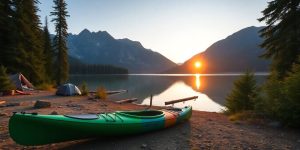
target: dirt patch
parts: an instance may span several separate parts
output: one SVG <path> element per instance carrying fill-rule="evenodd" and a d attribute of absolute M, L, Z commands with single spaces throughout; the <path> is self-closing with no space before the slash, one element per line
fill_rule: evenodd
<path fill-rule="evenodd" d="M 20 106 L 0 107 L 0 114 L 6 114 L 0 116 L 0 149 L 173 149 L 171 150 L 180 149 L 300 149 L 300 134 L 299 130 L 291 129 L 282 129 L 240 122 L 236 123 L 229 121 L 228 117 L 221 114 L 208 112 L 194 111 L 190 120 L 186 122 L 170 128 L 149 133 L 131 136 L 110 138 L 87 139 L 83 140 L 65 142 L 33 147 L 26 147 L 17 144 L 10 138 L 8 130 L 8 120 L 14 111 L 36 112 L 42 114 L 49 114 L 54 111 L 59 114 L 88 113 L 110 112 L 118 110 L 137 110 L 144 109 L 148 106 L 143 106 L 131 104 L 118 104 L 108 100 L 102 100 L 98 101 L 88 100 L 88 97 L 64 97 L 54 96 L 54 93 L 41 91 L 32 95 L 21 96 L 1 97 L 1 99 L 10 102 L 20 102 Z M 51 108 L 34 109 L 33 106 L 36 100 L 46 100 L 51 102 Z"/>

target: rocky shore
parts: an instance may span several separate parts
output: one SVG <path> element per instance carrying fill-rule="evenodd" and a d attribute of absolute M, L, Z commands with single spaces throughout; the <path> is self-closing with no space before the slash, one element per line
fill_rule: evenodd
<path fill-rule="evenodd" d="M 36 112 L 42 114 L 79 114 L 90 113 L 109 112 L 117 110 L 134 110 L 145 109 L 147 106 L 131 104 L 119 104 L 109 100 L 90 100 L 87 96 L 65 97 L 55 96 L 53 92 L 40 91 L 36 92 L 32 95 L 18 95 L 14 96 L 0 97 L 5 103 L 0 104 L 0 149 L 111 149 L 173 149 L 225 149 L 278 149 L 282 150 L 287 149 L 300 149 L 300 131 L 296 129 L 287 129 L 270 125 L 265 125 L 243 122 L 235 122 L 229 121 L 228 117 L 222 114 L 209 112 L 193 111 L 193 115 L 189 121 L 167 129 L 145 134 L 131 136 L 110 138 L 87 139 L 83 140 L 65 142 L 33 147 L 26 147 L 17 144 L 10 138 L 8 130 L 8 121 L 13 112 L 17 111 Z M 37 100 L 50 102 L 50 105 L 46 104 L 44 108 L 34 107 Z"/>

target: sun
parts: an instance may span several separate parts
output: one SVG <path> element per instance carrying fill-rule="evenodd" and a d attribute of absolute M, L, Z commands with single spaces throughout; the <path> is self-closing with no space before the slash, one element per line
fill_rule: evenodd
<path fill-rule="evenodd" d="M 198 61 L 196 63 L 195 61 L 195 66 L 196 68 L 200 68 L 202 65 L 202 63 Z"/>

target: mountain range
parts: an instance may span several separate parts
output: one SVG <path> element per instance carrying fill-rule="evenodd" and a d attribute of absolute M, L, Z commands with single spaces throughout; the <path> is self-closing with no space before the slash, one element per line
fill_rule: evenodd
<path fill-rule="evenodd" d="M 259 46 L 263 40 L 259 35 L 259 31 L 264 27 L 257 27 L 251 26 L 234 33 L 226 38 L 216 42 L 209 47 L 203 52 L 197 54 L 192 57 L 181 65 L 169 70 L 165 73 L 226 73 L 243 72 L 247 70 L 247 69 L 258 72 L 264 72 L 268 71 L 268 67 L 270 62 L 259 57 L 261 55 L 262 55 L 264 50 Z M 198 61 L 202 62 L 202 67 L 197 69 L 194 64 Z"/>
<path fill-rule="evenodd" d="M 124 39 L 116 39 L 107 32 L 106 31 L 92 32 L 86 29 L 85 29 L 78 34 L 69 34 L 67 41 L 67 45 L 69 49 L 69 55 L 79 60 L 84 63 L 89 64 L 104 64 L 117 66 L 122 67 L 128 69 L 129 73 L 159 73 L 175 67 L 178 65 L 167 58 L 160 54 L 156 52 L 149 49 L 144 48 L 140 42 L 130 40 L 126 38 Z"/>

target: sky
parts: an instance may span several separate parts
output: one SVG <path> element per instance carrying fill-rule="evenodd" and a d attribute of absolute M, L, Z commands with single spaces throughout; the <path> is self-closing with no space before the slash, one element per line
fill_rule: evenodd
<path fill-rule="evenodd" d="M 78 34 L 85 28 L 91 31 L 106 31 L 112 35 L 116 39 L 128 38 L 135 41 L 139 41 L 146 48 L 160 53 L 171 60 L 176 63 L 182 63 L 194 55 L 203 51 L 215 42 L 225 38 L 233 33 L 250 26 L 261 26 L 266 25 L 257 21 L 257 18 L 262 17 L 261 11 L 267 6 L 267 0 L 66 0 L 68 12 L 70 16 L 67 20 L 69 33 Z M 53 11 L 53 0 L 40 0 L 39 8 L 40 10 L 39 14 L 41 18 L 41 22 L 44 23 L 44 19 L 47 15 L 49 20 L 51 20 L 50 12 Z M 54 28 L 53 23 L 49 22 L 49 31 L 54 34 Z"/>

